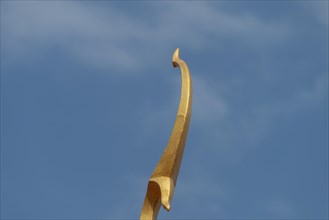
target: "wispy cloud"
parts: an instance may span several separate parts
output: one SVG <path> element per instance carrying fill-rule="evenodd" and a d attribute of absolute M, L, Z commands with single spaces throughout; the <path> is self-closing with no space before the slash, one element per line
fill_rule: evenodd
<path fill-rule="evenodd" d="M 11 60 L 42 55 L 48 47 L 52 46 L 60 49 L 62 53 L 77 60 L 83 65 L 88 65 L 99 70 L 114 70 L 110 73 L 120 72 L 135 73 L 147 66 L 155 65 L 155 57 L 159 58 L 157 54 L 161 54 L 178 46 L 196 49 L 203 49 L 217 46 L 220 41 L 226 41 L 230 39 L 239 39 L 239 42 L 256 46 L 267 46 L 283 39 L 289 35 L 289 29 L 284 22 L 266 22 L 252 14 L 233 14 L 216 9 L 207 3 L 195 2 L 187 4 L 180 2 L 161 3 L 164 9 L 159 11 L 159 5 L 145 3 L 145 7 L 157 12 L 151 15 L 152 25 L 137 17 L 133 15 L 129 15 L 110 5 L 105 7 L 101 4 L 91 6 L 83 2 L 69 2 L 59 1 L 57 2 L 2 2 L 2 22 L 4 35 L 2 43 L 5 48 L 11 48 L 6 56 L 10 55 Z M 39 48 L 39 54 L 30 54 L 31 48 Z"/>
<path fill-rule="evenodd" d="M 208 152 L 212 152 L 220 157 L 222 162 L 229 163 L 240 161 L 240 159 L 249 148 L 251 146 L 255 146 L 266 137 L 271 130 L 274 122 L 292 117 L 297 113 L 308 112 L 317 107 L 326 100 L 328 90 L 327 79 L 327 74 L 320 74 L 314 80 L 311 87 L 305 87 L 295 91 L 292 95 L 276 101 L 252 103 L 253 104 L 244 107 L 243 111 L 236 109 L 230 99 L 224 98 L 217 88 L 208 80 L 195 77 L 193 82 L 195 87 L 194 92 L 196 94 L 193 101 L 193 117 L 191 126 L 195 129 L 204 147 L 196 149 L 198 156 L 202 155 L 207 156 Z M 154 108 L 150 114 L 145 114 L 148 119 L 142 120 L 152 122 L 152 126 L 145 127 L 151 127 L 153 132 L 158 132 L 157 128 L 161 125 L 163 121 L 169 120 L 168 115 L 169 109 L 176 109 L 176 103 L 164 103 L 164 107 L 157 111 Z M 230 90 L 234 92 L 233 85 L 229 83 L 225 85 L 232 88 Z M 199 128 L 208 128 L 206 129 L 197 129 Z"/>
<path fill-rule="evenodd" d="M 290 97 L 287 97 L 277 101 L 271 101 L 267 103 L 254 103 L 248 106 L 242 111 L 230 107 L 230 112 L 229 117 L 225 117 L 221 122 L 216 125 L 212 124 L 212 128 L 213 132 L 210 134 L 207 130 L 205 139 L 209 138 L 208 135 L 215 137 L 219 137 L 217 141 L 212 141 L 209 146 L 214 145 L 211 143 L 218 143 L 213 147 L 216 148 L 220 144 L 225 149 L 243 148 L 238 151 L 242 152 L 245 150 L 243 146 L 258 146 L 257 143 L 264 139 L 270 131 L 275 121 L 282 120 L 293 117 L 297 113 L 306 112 L 319 107 L 319 105 L 325 101 L 328 93 L 328 75 L 324 73 L 319 75 L 314 80 L 311 87 L 305 87 L 295 91 Z M 217 96 L 218 103 L 222 103 L 221 98 L 217 92 L 212 95 Z M 228 100 L 226 105 L 230 106 L 230 102 Z M 219 156 L 223 153 L 220 149 Z"/>

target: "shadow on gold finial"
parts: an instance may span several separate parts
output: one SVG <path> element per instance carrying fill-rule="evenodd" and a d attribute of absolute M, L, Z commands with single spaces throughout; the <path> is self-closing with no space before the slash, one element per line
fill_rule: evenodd
<path fill-rule="evenodd" d="M 173 66 L 176 67 L 178 66 L 178 60 L 180 60 L 179 56 L 180 50 L 181 49 L 177 48 L 174 53 L 172 59 Z"/>

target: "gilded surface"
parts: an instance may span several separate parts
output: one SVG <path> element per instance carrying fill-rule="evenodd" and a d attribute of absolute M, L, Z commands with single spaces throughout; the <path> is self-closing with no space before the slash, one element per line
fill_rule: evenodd
<path fill-rule="evenodd" d="M 170 211 L 170 204 L 173 196 L 174 190 L 179 172 L 181 162 L 183 155 L 190 122 L 192 102 L 192 85 L 190 73 L 188 67 L 184 61 L 179 58 L 179 48 L 177 48 L 173 55 L 172 61 L 174 67 L 179 67 L 181 71 L 182 81 L 182 85 L 180 102 L 174 127 L 167 146 L 161 157 L 159 162 L 149 180 L 146 194 L 141 214 L 140 219 L 147 220 L 156 219 L 161 205 L 167 210 Z"/>

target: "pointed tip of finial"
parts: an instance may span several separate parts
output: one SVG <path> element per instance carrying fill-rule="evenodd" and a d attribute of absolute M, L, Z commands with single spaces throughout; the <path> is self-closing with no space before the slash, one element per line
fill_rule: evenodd
<path fill-rule="evenodd" d="M 181 49 L 177 48 L 174 53 L 172 58 L 173 66 L 176 67 L 178 66 L 178 63 L 177 63 L 180 59 L 179 55 L 180 51 L 180 50 Z"/>
<path fill-rule="evenodd" d="M 173 57 L 179 58 L 180 48 L 176 48 L 176 50 L 174 52 Z"/>

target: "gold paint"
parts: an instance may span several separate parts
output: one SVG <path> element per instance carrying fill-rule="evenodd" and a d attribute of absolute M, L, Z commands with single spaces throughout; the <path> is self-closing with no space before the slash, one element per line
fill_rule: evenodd
<path fill-rule="evenodd" d="M 170 203 L 172 199 L 178 175 L 181 162 L 183 155 L 190 122 L 192 102 L 192 85 L 190 73 L 188 67 L 184 61 L 179 58 L 179 48 L 177 48 L 173 55 L 172 61 L 174 67 L 180 67 L 182 79 L 182 85 L 180 102 L 174 127 L 167 146 L 161 157 L 159 162 L 149 180 L 145 199 L 140 218 L 142 220 L 156 220 L 161 204 L 168 212 L 170 209 Z"/>

